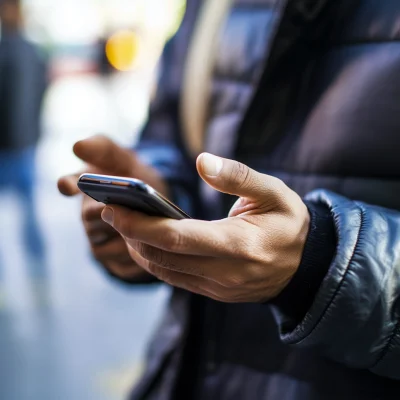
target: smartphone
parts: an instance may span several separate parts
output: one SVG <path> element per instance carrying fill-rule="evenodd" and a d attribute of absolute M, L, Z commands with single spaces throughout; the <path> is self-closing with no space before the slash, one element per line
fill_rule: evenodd
<path fill-rule="evenodd" d="M 99 202 L 106 204 L 111 204 L 124 206 L 133 210 L 141 212 L 151 216 L 170 218 L 178 220 L 192 218 L 170 201 L 163 196 L 150 186 L 141 181 L 136 179 L 112 176 L 93 174 L 82 174 L 78 181 L 78 186 L 81 191 L 90 197 Z"/>

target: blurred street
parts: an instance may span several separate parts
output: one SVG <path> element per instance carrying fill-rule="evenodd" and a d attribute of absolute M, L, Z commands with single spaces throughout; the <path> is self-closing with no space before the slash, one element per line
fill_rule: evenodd
<path fill-rule="evenodd" d="M 123 399 L 140 371 L 147 341 L 157 322 L 168 294 L 166 287 L 140 288 L 127 288 L 110 281 L 91 260 L 86 241 L 80 222 L 80 199 L 64 199 L 57 193 L 56 180 L 61 174 L 70 172 L 80 167 L 80 163 L 72 156 L 71 147 L 76 140 L 98 132 L 107 133 L 122 144 L 134 143 L 134 126 L 139 127 L 146 114 L 146 98 L 148 94 L 148 77 L 127 74 L 105 81 L 96 75 L 71 77 L 56 81 L 47 95 L 44 119 L 45 135 L 40 145 L 38 161 L 39 176 L 36 188 L 36 208 L 46 243 L 47 259 L 47 276 L 39 280 L 31 280 L 37 266 L 26 256 L 22 240 L 22 209 L 14 193 L 0 193 L 0 398 L 6 400 L 106 400 Z"/>

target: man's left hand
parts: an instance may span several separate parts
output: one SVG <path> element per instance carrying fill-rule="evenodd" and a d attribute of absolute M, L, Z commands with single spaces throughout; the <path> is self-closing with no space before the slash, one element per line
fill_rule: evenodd
<path fill-rule="evenodd" d="M 308 209 L 299 196 L 278 179 L 259 173 L 240 163 L 203 153 L 197 160 L 197 167 L 201 178 L 218 191 L 240 197 L 226 219 L 210 222 L 195 220 L 176 220 L 152 217 L 117 206 L 109 206 L 104 209 L 102 218 L 116 229 L 125 239 L 129 246 L 130 253 L 135 262 L 150 273 L 169 284 L 219 301 L 231 303 L 262 302 L 269 300 L 280 294 L 294 276 L 300 264 L 309 229 L 310 219 Z"/>

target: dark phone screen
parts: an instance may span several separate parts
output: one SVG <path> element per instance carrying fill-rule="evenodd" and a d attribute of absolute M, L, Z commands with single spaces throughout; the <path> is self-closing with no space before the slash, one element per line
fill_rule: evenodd
<path fill-rule="evenodd" d="M 80 190 L 96 201 L 106 204 L 112 204 L 124 206 L 133 210 L 141 212 L 151 216 L 163 217 L 175 219 L 188 219 L 190 217 L 171 202 L 165 199 L 154 190 L 147 185 L 140 181 L 122 178 L 92 175 L 87 174 L 81 177 L 78 183 Z"/>

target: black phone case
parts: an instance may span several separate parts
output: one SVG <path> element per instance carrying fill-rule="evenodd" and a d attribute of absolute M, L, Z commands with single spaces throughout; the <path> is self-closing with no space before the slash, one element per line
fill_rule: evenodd
<path fill-rule="evenodd" d="M 143 184 L 134 184 L 127 186 L 118 186 L 105 183 L 100 184 L 78 181 L 78 188 L 87 195 L 97 201 L 106 204 L 111 204 L 124 206 L 133 210 L 141 212 L 150 216 L 165 217 L 179 220 L 191 218 L 172 203 L 166 201 L 149 192 L 147 186 Z"/>

